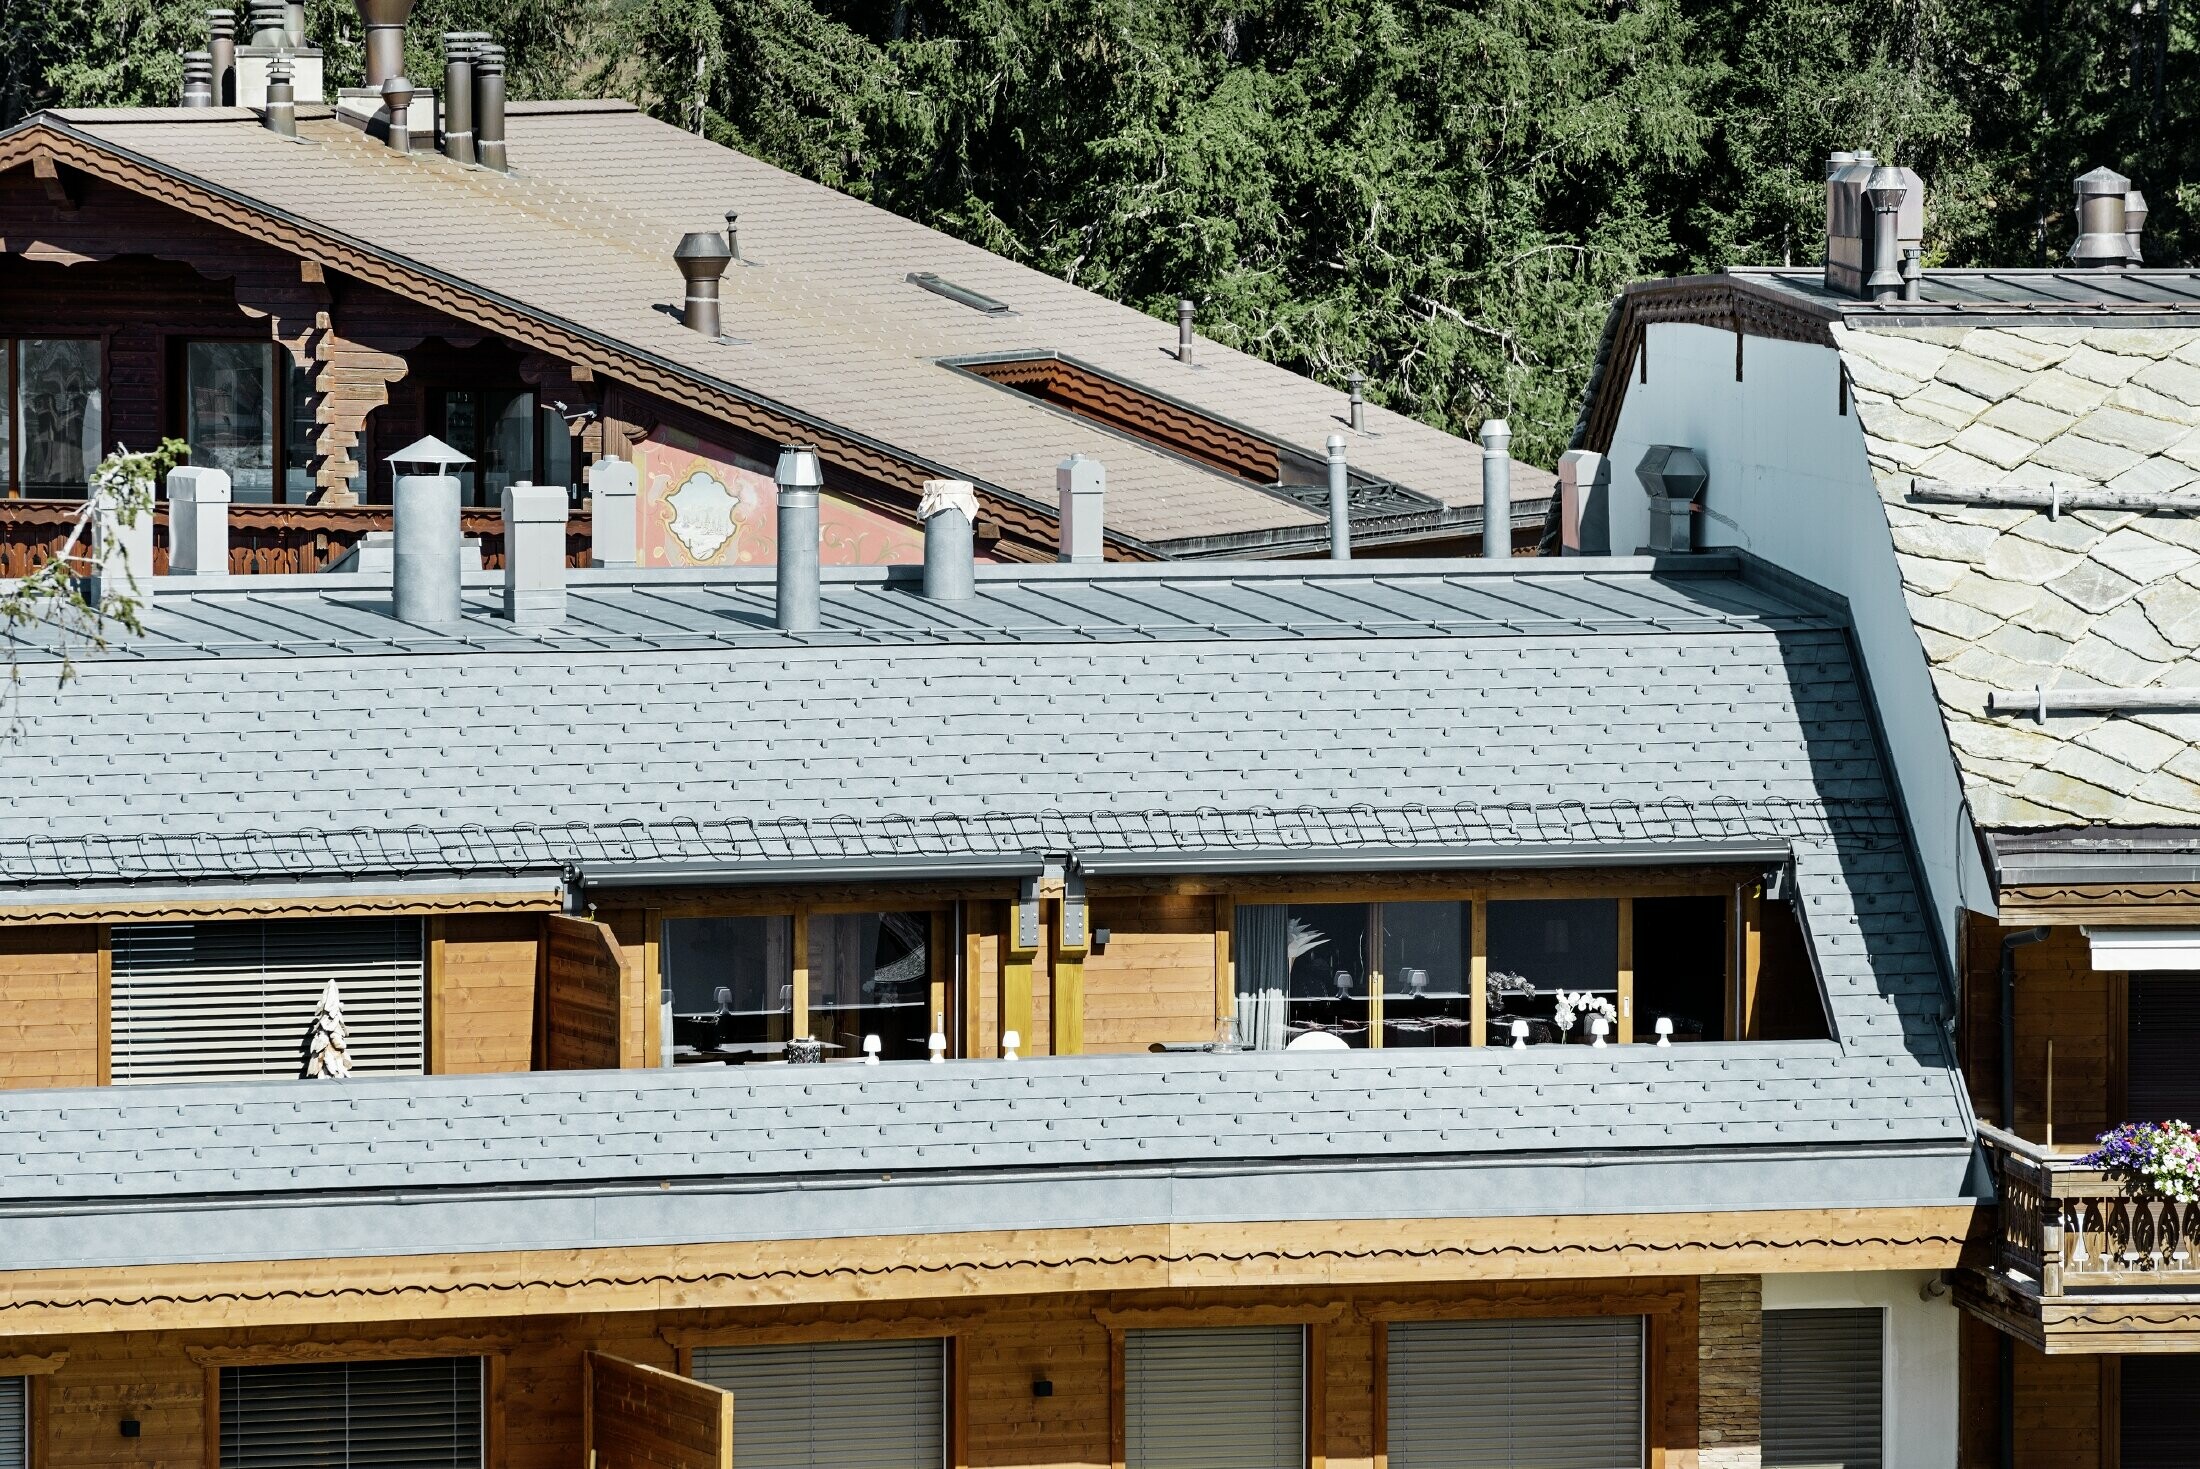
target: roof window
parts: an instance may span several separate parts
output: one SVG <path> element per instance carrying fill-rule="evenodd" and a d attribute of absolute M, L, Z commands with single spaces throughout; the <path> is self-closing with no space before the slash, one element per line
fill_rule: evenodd
<path fill-rule="evenodd" d="M 991 316 L 1012 316 L 1016 314 L 1007 304 L 973 289 L 956 284 L 930 272 L 911 272 L 905 277 L 908 282 L 942 297 Z"/>

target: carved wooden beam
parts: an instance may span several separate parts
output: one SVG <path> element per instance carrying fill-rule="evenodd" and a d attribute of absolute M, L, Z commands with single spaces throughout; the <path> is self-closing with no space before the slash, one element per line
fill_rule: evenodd
<path fill-rule="evenodd" d="M 33 176 L 41 182 L 49 202 L 59 209 L 73 212 L 80 207 L 82 200 L 81 177 L 60 163 L 50 152 L 41 151 L 33 154 L 31 160 Z"/>

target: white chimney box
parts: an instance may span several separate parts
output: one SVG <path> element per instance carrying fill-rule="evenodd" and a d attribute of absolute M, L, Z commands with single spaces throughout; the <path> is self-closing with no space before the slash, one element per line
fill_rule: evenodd
<path fill-rule="evenodd" d="M 614 458 L 599 458 L 587 467 L 586 474 L 591 512 L 591 566 L 631 568 L 637 563 L 638 533 L 638 472 L 633 464 Z"/>
<path fill-rule="evenodd" d="M 229 474 L 212 467 L 182 466 L 168 472 L 165 491 L 170 507 L 170 542 L 169 575 L 224 575 L 228 573 L 229 511 L 233 491 Z"/>
<path fill-rule="evenodd" d="M 566 615 L 565 547 L 567 520 L 567 492 L 561 487 L 517 483 L 502 491 L 502 511 L 505 524 L 504 605 L 505 617 L 515 624 L 536 625 L 560 623 Z"/>
<path fill-rule="evenodd" d="M 1101 461 L 1075 452 L 1057 465 L 1059 536 L 1059 561 L 1067 563 L 1098 563 L 1104 560 L 1104 504 L 1105 470 Z"/>

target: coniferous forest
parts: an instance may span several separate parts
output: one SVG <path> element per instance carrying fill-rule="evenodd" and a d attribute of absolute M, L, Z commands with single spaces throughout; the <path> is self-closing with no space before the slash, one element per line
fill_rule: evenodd
<path fill-rule="evenodd" d="M 657 115 L 1061 277 L 1171 319 L 1179 295 L 1198 297 L 1206 334 L 1335 384 L 1359 369 L 1376 400 L 1462 433 L 1494 413 L 1513 421 L 1516 453 L 1547 466 L 1566 442 L 1610 296 L 1630 278 L 1818 258 L 1825 153 L 1849 145 L 1915 168 L 1928 183 L 1930 264 L 2056 264 L 2070 242 L 2070 179 L 2098 162 L 2117 167 L 2150 197 L 2149 262 L 2184 264 L 2200 253 L 2200 114 L 2194 10 L 2169 0 L 984 0 L 424 0 L 414 18 L 415 76 L 439 75 L 431 43 L 443 29 L 487 29 L 508 43 L 515 96 L 624 95 Z M 178 92 L 181 51 L 202 46 L 206 0 L 0 0 L 0 123 L 47 105 L 170 101 Z M 328 54 L 332 85 L 358 77 L 359 22 L 349 0 L 310 0 L 309 29 Z"/>

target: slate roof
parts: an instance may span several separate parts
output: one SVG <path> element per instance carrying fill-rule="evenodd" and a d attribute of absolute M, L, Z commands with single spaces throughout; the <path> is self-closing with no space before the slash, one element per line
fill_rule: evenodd
<path fill-rule="evenodd" d="M 945 364 L 945 360 L 1051 351 L 1322 460 L 1324 438 L 1345 429 L 1346 394 L 1202 339 L 1192 367 L 1174 360 L 1174 326 L 651 119 L 620 102 L 513 104 L 508 121 L 510 175 L 460 167 L 434 154 L 398 155 L 320 109 L 301 109 L 300 144 L 278 138 L 245 109 L 60 110 L 35 116 L 21 126 L 57 130 L 163 174 L 205 185 L 323 233 L 626 347 L 697 382 L 760 397 L 799 416 L 1052 511 L 1056 462 L 1076 450 L 1107 464 L 1110 530 L 1156 546 L 1281 538 L 1326 543 L 1324 512 L 1085 421 Z M 1366 434 L 1348 434 L 1353 468 L 1424 496 L 1436 520 L 1479 526 L 1480 447 L 1400 415 L 1370 406 Z M 727 342 L 701 338 L 669 311 L 684 291 L 670 254 L 684 232 L 720 228 L 724 210 L 737 209 L 744 258 L 723 281 Z M 910 284 L 913 272 L 930 272 L 1008 303 L 1012 314 L 988 315 Z M 1545 470 L 1515 466 L 1516 520 L 1534 523 L 1555 482 Z"/>
<path fill-rule="evenodd" d="M 1853 319 L 1832 329 L 1848 371 L 1874 479 L 1885 503 L 1905 595 L 1930 665 L 1975 822 L 1984 829 L 2187 826 L 2200 822 L 2200 328 L 2200 316 L 2181 328 L 2115 324 L 1890 326 Z M 1966 486 L 2129 492 L 2160 503 L 2144 513 L 1927 503 L 1913 492 L 1920 479 Z M 2194 708 L 2051 714 L 2043 720 L 1989 710 L 1990 696 L 2045 689 L 2195 690 Z M 2131 289 L 2132 276 L 2111 272 L 2103 284 L 2101 290 Z"/>
<path fill-rule="evenodd" d="M 1740 286 L 1774 295 L 1828 317 L 1848 319 L 1858 326 L 1869 320 L 1926 322 L 2035 320 L 2067 317 L 2094 322 L 2135 317 L 2172 319 L 2200 313 L 2200 271 L 2183 268 L 2149 268 L 2131 271 L 2058 268 L 1982 269 L 1931 268 L 1922 274 L 1918 300 L 1881 303 L 1853 297 L 1827 288 L 1821 267 L 1734 268 L 1725 275 Z"/>

